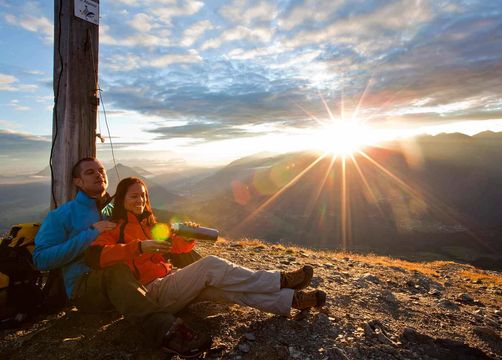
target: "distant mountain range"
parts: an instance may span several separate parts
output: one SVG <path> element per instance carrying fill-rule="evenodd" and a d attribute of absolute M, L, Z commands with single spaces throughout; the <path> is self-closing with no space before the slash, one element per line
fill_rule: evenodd
<path fill-rule="evenodd" d="M 135 175 L 145 180 L 149 186 L 153 204 L 161 219 L 167 219 L 176 213 L 206 225 L 219 228 L 224 236 L 258 238 L 273 242 L 293 243 L 316 248 L 342 248 L 355 251 L 368 251 L 412 257 L 416 259 L 451 259 L 470 262 L 487 267 L 500 267 L 502 256 L 502 167 L 502 133 L 485 132 L 471 137 L 460 134 L 443 134 L 390 143 L 385 146 L 364 149 L 365 155 L 355 155 L 355 161 L 347 159 L 344 166 L 341 159 L 308 152 L 281 154 L 261 153 L 237 160 L 220 169 L 198 169 L 183 173 L 170 173 L 155 176 L 143 169 L 128 167 L 122 164 L 117 166 L 121 178 Z M 40 220 L 47 210 L 50 195 L 46 169 L 35 176 L 45 177 L 44 181 L 15 185 L 0 185 L 0 229 L 4 230 L 16 222 Z M 109 169 L 109 189 L 115 189 L 117 181 L 114 169 Z"/>
<path fill-rule="evenodd" d="M 500 239 L 502 235 L 502 169 L 497 165 L 502 163 L 502 133 L 485 132 L 472 137 L 460 134 L 443 134 L 436 136 L 423 136 L 411 141 L 388 143 L 386 147 L 364 149 L 367 156 L 357 155 L 354 162 L 348 158 L 344 166 L 339 158 L 332 164 L 332 156 L 319 157 L 316 153 L 298 153 L 249 157 L 234 162 L 212 175 L 193 185 L 191 198 L 183 197 L 173 209 L 193 215 L 198 221 L 218 227 L 227 235 L 239 238 L 245 236 L 259 238 L 274 242 L 294 243 L 312 247 L 331 248 L 344 248 L 351 250 L 413 255 L 418 258 L 451 258 L 461 261 L 482 262 L 487 266 L 501 264 L 502 246 Z"/>

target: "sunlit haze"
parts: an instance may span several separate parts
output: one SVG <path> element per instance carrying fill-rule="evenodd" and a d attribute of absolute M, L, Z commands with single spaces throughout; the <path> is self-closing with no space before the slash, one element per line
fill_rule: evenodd
<path fill-rule="evenodd" d="M 156 172 L 193 166 L 216 166 L 262 151 L 285 152 L 313 149 L 347 156 L 367 145 L 390 139 L 444 132 L 460 132 L 471 135 L 486 130 L 501 131 L 502 9 L 499 1 L 406 1 L 247 1 L 141 1 L 118 0 L 100 2 L 99 80 L 116 157 L 119 162 L 143 166 Z M 53 90 L 53 1 L 25 1 L 0 0 L 0 43 L 2 47 L 0 66 L 0 152 L 4 175 L 38 172 L 48 164 L 52 126 Z M 98 156 L 111 165 L 110 142 L 103 111 L 100 106 L 98 131 L 106 141 L 98 144 Z"/>

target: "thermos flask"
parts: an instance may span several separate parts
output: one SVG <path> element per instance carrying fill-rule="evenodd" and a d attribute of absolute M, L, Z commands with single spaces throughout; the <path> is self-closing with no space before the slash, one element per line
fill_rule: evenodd
<path fill-rule="evenodd" d="M 187 225 L 183 223 L 172 223 L 171 226 L 171 231 L 182 237 L 195 239 L 202 240 L 216 241 L 219 235 L 219 231 L 215 229 L 204 227 L 199 226 L 199 227 Z"/>

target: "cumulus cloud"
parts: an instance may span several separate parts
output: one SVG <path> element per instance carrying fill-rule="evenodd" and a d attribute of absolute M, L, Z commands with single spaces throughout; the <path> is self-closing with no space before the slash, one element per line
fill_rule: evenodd
<path fill-rule="evenodd" d="M 202 20 L 193 24 L 188 28 L 184 31 L 183 36 L 181 43 L 182 46 L 189 47 L 193 45 L 205 32 L 214 28 L 213 24 L 208 20 Z"/>
<path fill-rule="evenodd" d="M 270 22 L 277 16 L 277 10 L 275 5 L 268 1 L 257 1 L 235 0 L 220 8 L 219 12 L 226 19 L 235 23 L 242 23 L 248 26 L 257 22 Z"/>
<path fill-rule="evenodd" d="M 271 40 L 273 33 L 273 29 L 266 27 L 258 27 L 250 28 L 242 26 L 237 26 L 237 27 L 226 30 L 222 33 L 218 37 L 207 40 L 201 47 L 202 50 L 204 50 L 221 47 L 222 44 L 227 42 L 247 40 L 248 41 L 265 43 Z"/>
<path fill-rule="evenodd" d="M 339 0 L 325 0 L 321 1 L 317 0 L 307 0 L 303 3 L 284 11 L 278 22 L 279 27 L 284 30 L 290 30 L 306 22 L 312 22 L 314 23 L 326 21 L 333 13 L 335 13 L 344 2 Z"/>
<path fill-rule="evenodd" d="M 128 23 L 132 28 L 139 32 L 148 32 L 152 29 L 152 25 L 153 19 L 148 15 L 144 13 L 137 13 Z"/>
<path fill-rule="evenodd" d="M 48 18 L 41 16 L 22 15 L 18 16 L 11 14 L 7 14 L 3 16 L 5 20 L 9 25 L 20 27 L 31 32 L 39 33 L 43 35 L 44 39 L 48 42 L 52 42 L 53 38 L 53 24 Z"/>

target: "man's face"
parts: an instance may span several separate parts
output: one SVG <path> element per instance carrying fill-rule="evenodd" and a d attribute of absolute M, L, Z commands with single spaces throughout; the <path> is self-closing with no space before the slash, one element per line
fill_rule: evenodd
<path fill-rule="evenodd" d="M 92 197 L 100 197 L 104 195 L 106 191 L 108 185 L 108 181 L 106 171 L 101 163 L 97 160 L 90 161 L 85 161 L 80 164 L 80 175 L 78 178 L 74 178 L 74 184 L 77 186 L 88 195 Z"/>

